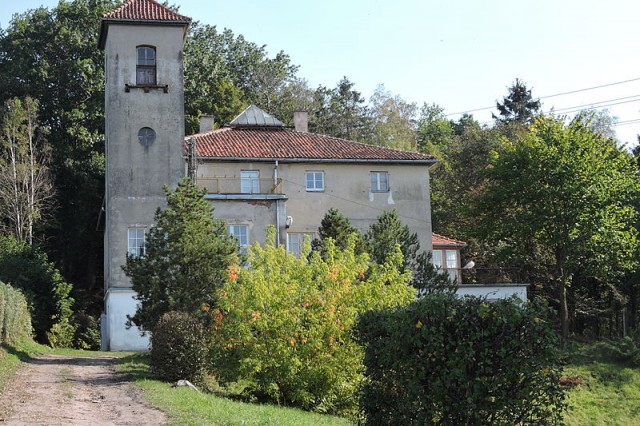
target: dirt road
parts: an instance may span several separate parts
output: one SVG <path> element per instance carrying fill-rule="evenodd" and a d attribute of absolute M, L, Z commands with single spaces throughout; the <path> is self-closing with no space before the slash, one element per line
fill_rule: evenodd
<path fill-rule="evenodd" d="M 74 357 L 55 355 L 42 355 L 23 366 L 15 378 L 0 396 L 0 425 L 142 425 L 163 425 L 167 420 L 165 415 L 142 400 L 140 391 L 128 383 L 126 375 L 116 372 L 114 365 L 116 357 L 107 355 L 101 356 Z"/>

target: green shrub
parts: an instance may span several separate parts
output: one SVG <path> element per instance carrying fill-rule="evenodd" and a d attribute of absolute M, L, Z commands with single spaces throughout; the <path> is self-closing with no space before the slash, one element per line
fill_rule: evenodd
<path fill-rule="evenodd" d="M 640 346 L 638 343 L 637 338 L 630 336 L 626 336 L 615 340 L 605 340 L 596 344 L 596 349 L 607 357 L 612 359 L 617 362 L 625 364 L 631 367 L 640 367 Z"/>
<path fill-rule="evenodd" d="M 36 340 L 41 343 L 47 343 L 60 346 L 69 346 L 73 340 L 75 326 L 71 320 L 72 308 L 74 301 L 70 296 L 72 286 L 63 279 L 60 273 L 47 258 L 46 254 L 36 248 L 24 243 L 20 243 L 11 237 L 0 237 L 0 281 L 5 282 L 22 291 L 26 297 L 33 324 Z"/>
<path fill-rule="evenodd" d="M 310 246 L 308 240 L 299 259 L 274 244 L 274 230 L 270 229 L 266 246 L 255 244 L 248 249 L 248 268 L 230 268 L 228 283 L 218 291 L 219 308 L 213 310 L 213 333 L 217 355 L 215 361 L 216 372 L 223 380 L 249 382 L 248 391 L 259 399 L 326 413 L 355 415 L 357 411 L 357 392 L 363 376 L 362 349 L 352 338 L 352 328 L 359 314 L 366 310 L 411 303 L 415 290 L 408 285 L 410 274 L 399 272 L 402 256 L 398 247 L 382 265 L 372 264 L 366 254 L 355 254 L 356 240 L 352 237 L 345 250 L 338 250 L 331 239 L 324 240 L 324 253 L 314 252 L 309 257 Z"/>
<path fill-rule="evenodd" d="M 547 307 L 534 303 L 522 305 L 510 300 L 503 300 L 492 303 L 480 298 L 457 298 L 451 295 L 432 294 L 405 307 L 390 311 L 376 311 L 363 314 L 357 325 L 357 334 L 365 349 L 364 361 L 367 379 L 360 402 L 368 425 L 520 425 L 529 424 L 544 425 L 561 424 L 564 407 L 564 393 L 559 384 L 560 370 L 557 359 L 556 336 L 549 320 L 549 311 Z"/>
<path fill-rule="evenodd" d="M 20 290 L 14 288 L 7 284 L 0 282 L 0 343 L 13 343 L 22 338 L 31 337 L 32 330 L 31 323 L 31 319 L 26 300 L 24 296 Z"/>
<path fill-rule="evenodd" d="M 195 384 L 200 384 L 206 370 L 207 352 L 208 345 L 203 326 L 201 322 L 184 313 L 172 311 L 162 315 L 151 334 L 151 344 L 150 363 L 152 371 L 159 379 L 173 382 L 178 380 L 185 379 Z"/>

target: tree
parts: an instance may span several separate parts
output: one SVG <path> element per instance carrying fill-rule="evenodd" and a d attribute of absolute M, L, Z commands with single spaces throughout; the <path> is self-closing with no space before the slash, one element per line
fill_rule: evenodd
<path fill-rule="evenodd" d="M 454 132 L 453 123 L 445 117 L 443 108 L 435 104 L 431 105 L 424 103 L 420 111 L 420 115 L 417 124 L 417 145 L 419 152 L 433 155 L 442 160 L 440 153 L 446 146 L 450 144 L 454 136 Z"/>
<path fill-rule="evenodd" d="M 228 267 L 236 261 L 237 244 L 228 233 L 224 221 L 213 217 L 213 207 L 203 198 L 204 192 L 189 179 L 185 177 L 173 191 L 166 187 L 167 208 L 156 212 L 154 226 L 149 230 L 146 241 L 144 255 L 137 257 L 128 255 L 126 264 L 123 268 L 127 276 L 131 278 L 132 287 L 140 302 L 135 314 L 129 321 L 150 332 L 164 314 L 170 311 L 179 311 L 201 319 L 206 317 L 205 311 L 216 304 L 215 290 L 223 284 L 226 278 Z"/>
<path fill-rule="evenodd" d="M 493 118 L 499 123 L 507 124 L 510 123 L 515 123 L 523 125 L 529 124 L 535 116 L 540 110 L 541 104 L 539 100 L 534 100 L 531 94 L 531 90 L 527 88 L 525 83 L 517 78 L 514 84 L 508 88 L 509 92 L 507 96 L 503 98 L 503 103 L 496 102 L 496 106 L 499 112 L 500 117 L 492 114 Z"/>
<path fill-rule="evenodd" d="M 379 85 L 376 89 L 370 100 L 371 107 L 369 108 L 372 129 L 371 134 L 367 142 L 377 145 L 384 146 L 406 151 L 416 151 L 417 149 L 415 126 L 417 111 L 417 104 L 406 102 L 398 95 L 394 95 L 385 89 L 384 85 Z"/>
<path fill-rule="evenodd" d="M 535 122 L 530 131 L 514 141 L 505 142 L 502 152 L 494 154 L 487 172 L 485 184 L 480 190 L 468 215 L 475 219 L 475 228 L 477 236 L 491 242 L 502 259 L 512 264 L 528 260 L 533 246 L 538 250 L 543 261 L 537 266 L 546 270 L 550 281 L 543 286 L 552 285 L 559 308 L 563 342 L 567 341 L 569 333 L 568 293 L 576 282 L 576 276 L 591 277 L 602 282 L 614 282 L 623 273 L 637 266 L 636 254 L 638 249 L 636 224 L 637 214 L 632 204 L 639 194 L 640 186 L 634 162 L 628 153 L 618 148 L 614 140 L 605 138 L 589 129 L 586 123 L 578 118 L 565 125 L 561 119 L 540 116 Z"/>
<path fill-rule="evenodd" d="M 392 253 L 396 244 L 399 244 L 403 257 L 402 270 L 411 269 L 415 264 L 416 258 L 420 247 L 416 233 L 411 233 L 408 226 L 402 223 L 398 215 L 397 211 L 393 209 L 380 214 L 377 219 L 370 227 L 365 236 L 365 243 L 367 250 L 371 257 L 372 261 L 381 264 L 385 262 L 387 257 Z"/>
<path fill-rule="evenodd" d="M 50 257 L 60 268 L 64 276 L 76 285 L 79 290 L 102 289 L 99 271 L 103 247 L 102 232 L 96 230 L 104 189 L 104 96 L 103 55 L 97 46 L 100 16 L 120 3 L 114 0 L 74 0 L 61 2 L 53 9 L 37 8 L 15 16 L 8 27 L 0 35 L 0 103 L 15 97 L 24 98 L 28 96 L 39 101 L 39 124 L 49 130 L 47 138 L 51 151 L 51 172 L 56 190 L 55 203 L 55 217 L 43 226 L 45 248 Z M 98 296 L 96 305 L 102 301 Z"/>
<path fill-rule="evenodd" d="M 346 248 L 351 238 L 355 235 L 356 241 L 356 251 L 359 253 L 363 251 L 362 242 L 362 237 L 356 228 L 352 226 L 348 218 L 341 213 L 338 209 L 330 208 L 321 221 L 321 225 L 318 229 L 318 238 L 312 241 L 312 247 L 314 251 L 320 251 L 321 253 L 325 251 L 325 244 L 328 239 L 332 239 L 336 247 L 342 250 Z"/>
<path fill-rule="evenodd" d="M 310 131 L 351 140 L 364 141 L 368 126 L 367 109 L 364 104 L 365 100 L 360 93 L 354 89 L 355 84 L 344 76 L 333 90 L 323 86 L 317 88 L 314 95 L 314 102 L 315 108 L 310 117 Z"/>
<path fill-rule="evenodd" d="M 8 222 L 10 233 L 20 242 L 33 243 L 34 225 L 43 218 L 54 194 L 49 168 L 50 156 L 43 129 L 38 125 L 38 102 L 28 96 L 23 102 L 17 98 L 6 101 L 0 119 L 0 215 L 4 221 Z"/>

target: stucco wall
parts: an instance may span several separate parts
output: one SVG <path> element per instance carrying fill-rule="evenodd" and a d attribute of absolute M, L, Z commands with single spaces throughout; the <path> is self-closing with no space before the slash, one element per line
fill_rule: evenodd
<path fill-rule="evenodd" d="M 182 157 L 182 146 L 184 135 L 184 107 L 182 54 L 183 40 L 183 27 L 175 27 L 144 25 L 121 25 L 111 24 L 105 46 L 105 65 L 106 187 L 105 272 L 105 289 L 131 286 L 121 268 L 126 259 L 127 244 L 127 228 L 132 227 L 147 227 L 152 224 L 155 210 L 166 203 L 162 185 L 175 186 L 184 173 L 184 161 Z M 137 46 L 141 45 L 156 46 L 156 58 L 157 84 L 168 86 L 168 94 L 162 89 L 152 88 L 146 91 L 139 88 L 132 88 L 128 93 L 125 89 L 125 84 L 136 85 Z M 144 146 L 138 142 L 138 130 L 143 127 L 151 127 L 156 133 L 156 141 L 149 146 Z"/>
<path fill-rule="evenodd" d="M 278 178 L 282 179 L 281 192 L 287 197 L 286 206 L 286 216 L 293 218 L 293 223 L 287 232 L 316 233 L 322 219 L 330 208 L 336 208 L 349 217 L 353 225 L 364 233 L 367 229 L 384 210 L 397 209 L 402 221 L 418 234 L 421 248 L 425 250 L 431 250 L 431 230 L 429 188 L 429 174 L 427 166 L 378 164 L 310 163 L 290 163 L 279 161 L 277 172 Z M 244 170 L 260 170 L 261 192 L 268 192 L 273 186 L 275 162 L 266 162 L 244 163 L 203 161 L 198 168 L 199 183 L 215 192 L 211 178 L 224 178 L 227 182 L 238 181 L 235 186 L 229 184 L 239 192 L 240 184 L 240 172 Z M 375 193 L 370 191 L 370 171 L 388 171 L 390 192 Z M 229 220 L 237 220 L 247 203 L 231 205 L 225 206 L 219 201 L 213 201 L 216 208 L 216 216 Z M 305 175 L 306 171 L 323 171 L 325 190 L 321 192 L 306 192 Z M 264 220 L 269 217 L 274 218 L 274 213 L 258 216 L 255 220 Z M 263 226 L 259 225 L 256 229 L 262 230 Z M 275 218 L 270 223 L 275 224 Z"/>

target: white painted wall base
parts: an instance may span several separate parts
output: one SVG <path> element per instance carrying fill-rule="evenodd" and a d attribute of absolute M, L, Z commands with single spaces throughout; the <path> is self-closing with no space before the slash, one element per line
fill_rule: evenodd
<path fill-rule="evenodd" d="M 102 345 L 102 350 L 109 351 L 122 351 L 145 352 L 149 350 L 149 334 L 142 336 L 139 328 L 134 326 L 128 329 L 126 328 L 127 315 L 131 315 L 135 314 L 137 303 L 135 298 L 136 294 L 133 290 L 124 288 L 123 289 L 113 288 L 108 290 L 105 299 L 105 312 L 101 325 Z"/>
<path fill-rule="evenodd" d="M 489 300 L 505 299 L 515 295 L 518 298 L 523 301 L 527 301 L 527 294 L 528 284 L 493 284 L 485 285 L 463 284 L 458 286 L 457 295 L 462 296 L 472 296 L 485 297 Z"/>

